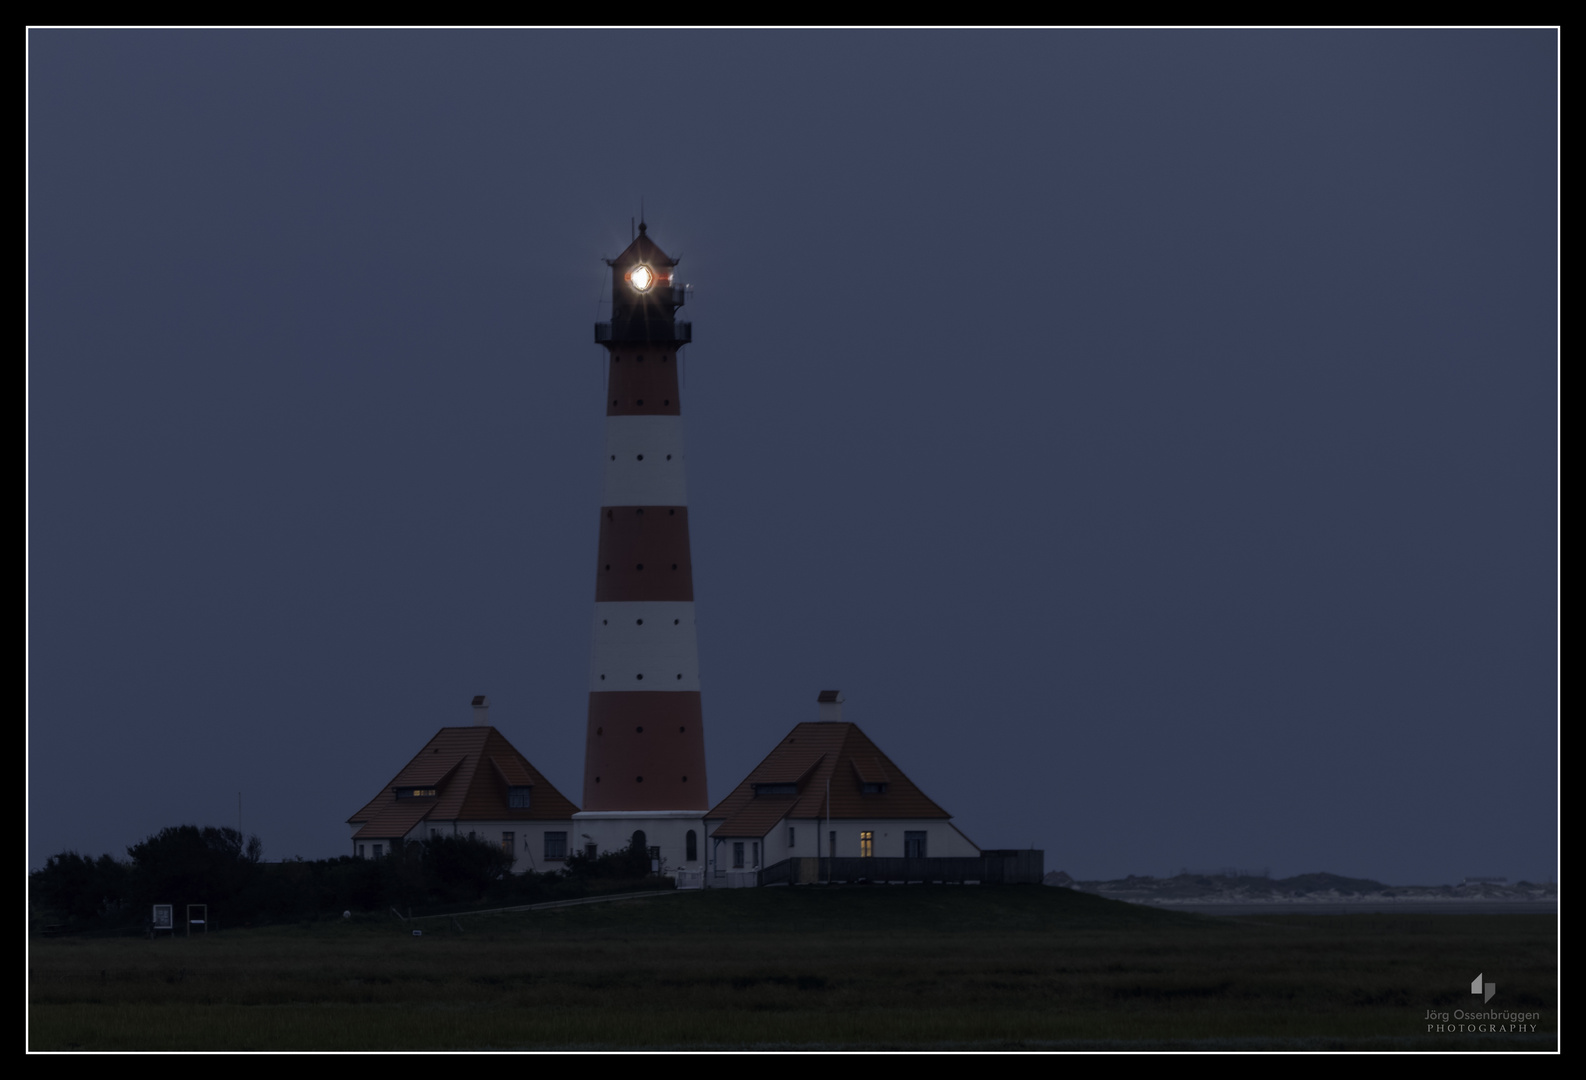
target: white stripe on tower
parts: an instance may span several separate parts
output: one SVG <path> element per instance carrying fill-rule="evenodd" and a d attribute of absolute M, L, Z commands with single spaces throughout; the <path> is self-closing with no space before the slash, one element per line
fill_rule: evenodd
<path fill-rule="evenodd" d="M 606 456 L 602 506 L 687 506 L 681 415 L 612 415 L 606 421 Z"/>
<path fill-rule="evenodd" d="M 615 601 L 595 603 L 590 692 L 637 690 L 698 692 L 699 688 L 697 645 L 692 602 L 668 601 Z"/>

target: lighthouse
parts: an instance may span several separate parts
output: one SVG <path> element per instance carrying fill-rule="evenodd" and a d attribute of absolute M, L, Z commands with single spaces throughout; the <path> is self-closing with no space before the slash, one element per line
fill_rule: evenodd
<path fill-rule="evenodd" d="M 697 873 L 703 866 L 703 816 L 709 807 L 691 559 L 678 353 L 691 339 L 691 324 L 676 318 L 687 292 L 674 273 L 677 262 L 649 238 L 642 222 L 631 245 L 612 261 L 611 321 L 595 324 L 595 341 L 606 348 L 603 477 L 597 548 L 582 811 L 574 816 L 577 846 L 590 853 L 620 849 L 636 843 L 648 848 L 659 869 Z"/>

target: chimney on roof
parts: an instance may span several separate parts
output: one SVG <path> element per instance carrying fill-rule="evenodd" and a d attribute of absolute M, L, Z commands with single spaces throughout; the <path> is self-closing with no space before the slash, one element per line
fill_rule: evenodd
<path fill-rule="evenodd" d="M 489 726 L 489 701 L 486 695 L 477 695 L 472 699 L 473 723 L 477 726 Z"/>
<path fill-rule="evenodd" d="M 834 690 L 822 690 L 817 697 L 820 714 L 819 718 L 821 722 L 841 722 L 841 705 L 844 699 L 840 695 L 840 691 Z"/>

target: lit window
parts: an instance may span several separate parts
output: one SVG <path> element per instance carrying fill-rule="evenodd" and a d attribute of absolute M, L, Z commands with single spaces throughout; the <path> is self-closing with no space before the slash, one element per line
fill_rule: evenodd
<path fill-rule="evenodd" d="M 511 858 L 515 858 L 515 833 L 508 831 L 504 831 L 501 835 L 501 846 L 503 851 Z"/>
<path fill-rule="evenodd" d="M 566 831 L 554 832 L 547 831 L 544 835 L 544 858 L 548 861 L 554 861 L 565 860 L 567 853 L 567 835 Z"/>
<path fill-rule="evenodd" d="M 861 831 L 859 835 L 860 853 L 860 857 L 867 858 L 874 856 L 873 842 L 873 832 L 869 831 Z"/>
<path fill-rule="evenodd" d="M 433 797 L 438 793 L 436 788 L 400 787 L 395 789 L 395 794 L 398 799 Z"/>

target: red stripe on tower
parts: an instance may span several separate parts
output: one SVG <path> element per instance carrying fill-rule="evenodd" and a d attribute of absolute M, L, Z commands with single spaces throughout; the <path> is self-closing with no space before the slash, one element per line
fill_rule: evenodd
<path fill-rule="evenodd" d="M 596 341 L 608 348 L 604 490 L 600 515 L 583 802 L 584 812 L 703 811 L 708 808 L 690 554 L 677 353 L 691 338 L 691 326 L 675 317 L 686 296 L 672 276 L 676 262 L 650 240 L 642 223 L 633 242 L 612 265 L 612 321 L 596 325 Z"/>

